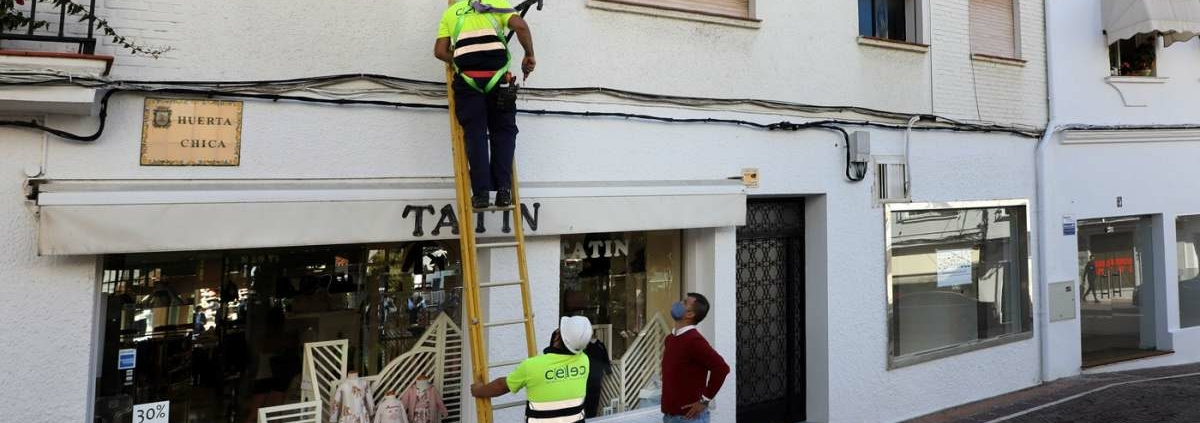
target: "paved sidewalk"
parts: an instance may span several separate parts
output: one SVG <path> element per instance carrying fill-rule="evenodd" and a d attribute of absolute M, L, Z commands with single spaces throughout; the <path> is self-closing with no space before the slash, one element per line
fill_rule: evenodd
<path fill-rule="evenodd" d="M 1200 364 L 1186 365 L 1081 376 L 1059 380 L 1024 390 L 949 409 L 903 422 L 904 423 L 1153 423 L 1200 423 L 1200 375 L 1183 377 L 1174 376 L 1200 373 Z M 1117 386 L 1104 387 L 1115 383 L 1125 383 Z M 1154 380 L 1165 377 L 1174 377 L 1169 379 Z"/>

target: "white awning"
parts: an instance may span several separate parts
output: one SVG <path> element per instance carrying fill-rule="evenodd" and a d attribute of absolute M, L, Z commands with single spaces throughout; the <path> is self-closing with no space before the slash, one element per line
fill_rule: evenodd
<path fill-rule="evenodd" d="M 1159 34 L 1163 36 L 1165 45 L 1169 46 L 1176 42 L 1184 42 L 1200 34 L 1200 0 L 1105 0 L 1103 6 L 1103 16 L 1108 43 L 1110 44 L 1122 39 L 1127 39 L 1139 34 Z"/>
<path fill-rule="evenodd" d="M 39 253 L 45 255 L 84 255 L 118 253 L 215 250 L 314 245 L 372 243 L 456 238 L 451 225 L 456 223 L 453 183 L 446 180 L 268 180 L 144 181 L 50 180 L 37 183 L 37 203 L 39 207 Z M 524 183 L 522 193 L 527 236 L 604 232 L 721 227 L 745 224 L 745 193 L 739 180 L 693 181 Z M 512 217 L 500 212 L 485 213 L 483 236 L 505 236 Z"/>

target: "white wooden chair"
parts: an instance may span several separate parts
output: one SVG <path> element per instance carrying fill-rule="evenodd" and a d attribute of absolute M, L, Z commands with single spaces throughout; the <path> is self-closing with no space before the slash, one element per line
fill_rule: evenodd
<path fill-rule="evenodd" d="M 320 423 L 322 420 L 322 406 L 320 401 L 310 401 L 306 402 L 269 407 L 258 408 L 258 423 Z"/>
<path fill-rule="evenodd" d="M 302 393 L 302 401 L 317 401 L 321 404 L 328 404 L 334 391 L 337 387 L 337 383 L 346 377 L 349 348 L 349 340 L 341 340 L 306 343 L 304 348 L 303 379 L 307 379 L 311 389 L 305 389 Z"/>

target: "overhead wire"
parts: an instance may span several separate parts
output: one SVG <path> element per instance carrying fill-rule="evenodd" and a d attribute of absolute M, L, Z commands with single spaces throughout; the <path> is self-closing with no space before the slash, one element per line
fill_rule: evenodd
<path fill-rule="evenodd" d="M 70 77 L 42 72 L 0 73 L 0 86 L 55 84 L 67 84 L 107 90 L 100 100 L 98 128 L 91 134 L 78 134 L 50 127 L 34 121 L 0 121 L 0 126 L 20 127 L 44 131 L 57 137 L 80 142 L 93 142 L 101 137 L 105 129 L 110 99 L 119 92 L 135 92 L 314 103 L 334 105 L 361 105 L 422 110 L 446 110 L 446 104 L 362 98 L 372 95 L 411 95 L 423 98 L 445 98 L 444 82 L 423 81 L 375 74 L 347 74 L 271 80 L 223 81 L 166 81 L 108 80 L 91 77 Z M 905 129 L 904 125 L 865 120 L 824 118 L 800 122 L 783 121 L 764 123 L 741 119 L 710 117 L 688 118 L 639 113 L 518 108 L 517 112 L 529 115 L 636 120 L 675 124 L 721 124 L 773 131 L 793 131 L 820 129 L 840 133 L 846 151 L 846 178 L 856 182 L 865 179 L 865 168 L 850 162 L 849 135 L 841 126 L 872 127 L 893 130 Z M 909 115 L 851 106 L 817 106 L 760 99 L 728 99 L 659 95 L 597 87 L 574 88 L 524 89 L 535 96 L 553 97 L 575 95 L 601 94 L 630 100 L 702 107 L 706 105 L 746 105 L 799 112 L 850 112 L 887 119 Z M 1022 128 L 979 124 L 926 115 L 935 123 L 912 129 L 926 131 L 1001 133 L 1030 138 L 1039 138 L 1040 132 Z M 334 85 L 363 80 L 372 82 L 386 88 L 339 88 Z"/>

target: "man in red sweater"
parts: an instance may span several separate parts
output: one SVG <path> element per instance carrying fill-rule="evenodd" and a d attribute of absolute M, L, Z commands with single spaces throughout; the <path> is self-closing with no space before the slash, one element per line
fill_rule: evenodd
<path fill-rule="evenodd" d="M 706 316 L 710 308 L 709 302 L 702 294 L 688 293 L 685 299 L 674 304 L 671 311 L 675 324 L 674 331 L 666 337 L 662 365 L 663 390 L 661 404 L 664 423 L 710 423 L 708 405 L 719 390 L 730 370 L 725 361 L 695 328 Z"/>

